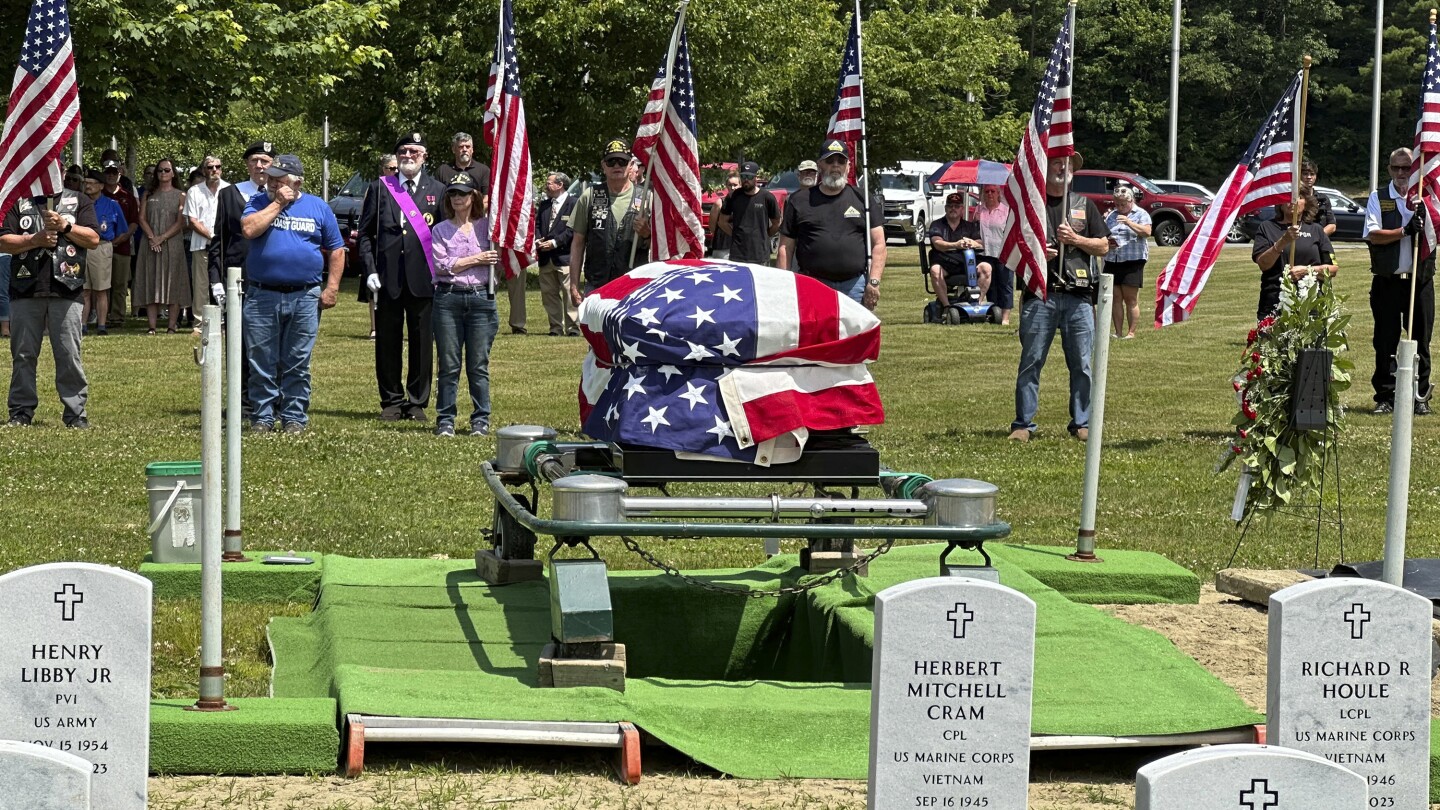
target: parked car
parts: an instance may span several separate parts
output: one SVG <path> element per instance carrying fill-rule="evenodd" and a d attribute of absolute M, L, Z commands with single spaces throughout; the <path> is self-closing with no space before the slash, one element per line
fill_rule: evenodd
<path fill-rule="evenodd" d="M 711 251 L 711 240 L 709 236 L 709 224 L 712 217 L 718 214 L 721 197 L 717 190 L 724 185 L 728 171 L 739 168 L 737 163 L 714 164 L 702 168 L 702 177 L 701 220 L 706 232 L 706 253 Z M 798 175 L 790 169 L 760 183 L 761 187 L 771 192 L 776 200 L 778 208 L 782 213 L 789 194 L 799 189 Z M 715 191 L 704 190 L 711 187 L 705 181 L 710 180 L 709 169 L 723 169 L 714 184 Z M 771 250 L 772 254 L 778 250 L 778 237 L 771 237 Z"/>
<path fill-rule="evenodd" d="M 1346 241 L 1363 241 L 1365 210 L 1364 204 L 1358 203 L 1337 189 L 1316 186 L 1316 193 L 1329 199 L 1336 221 L 1336 230 L 1331 236 L 1331 242 Z M 1267 207 L 1240 218 L 1238 224 L 1244 231 L 1248 239 L 1253 239 L 1263 221 L 1273 220 L 1276 211 L 1272 205 Z"/>
<path fill-rule="evenodd" d="M 931 184 L 928 178 L 943 165 L 932 161 L 901 161 L 898 169 L 885 170 L 878 173 L 880 189 L 884 207 L 885 232 L 886 238 L 901 238 L 908 244 L 913 244 L 927 232 L 929 224 L 944 215 L 944 189 Z"/>
<path fill-rule="evenodd" d="M 346 273 L 350 274 L 355 266 L 356 242 L 362 205 L 370 180 L 356 172 L 327 202 L 335 215 L 345 240 L 346 252 Z"/>
<path fill-rule="evenodd" d="M 1151 216 L 1154 239 L 1159 246 L 1179 246 L 1196 226 L 1207 207 L 1207 203 L 1202 197 L 1167 192 L 1145 177 L 1131 172 L 1091 169 L 1080 169 L 1072 178 L 1072 190 L 1091 199 L 1104 214 L 1113 208 L 1113 190 L 1117 184 L 1126 183 L 1141 193 L 1135 204 Z"/>
<path fill-rule="evenodd" d="M 1206 186 L 1195 183 L 1179 181 L 1154 180 L 1153 183 L 1164 191 L 1171 193 L 1192 195 L 1203 199 L 1208 205 L 1213 204 L 1215 196 Z M 1248 238 L 1238 217 L 1232 224 L 1231 229 L 1226 238 L 1226 243 L 1237 244 L 1248 242 Z"/>

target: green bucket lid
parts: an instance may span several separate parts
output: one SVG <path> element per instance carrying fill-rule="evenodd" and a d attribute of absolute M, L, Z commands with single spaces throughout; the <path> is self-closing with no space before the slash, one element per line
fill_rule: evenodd
<path fill-rule="evenodd" d="M 202 463 L 198 461 L 190 461 L 188 462 L 154 462 L 146 465 L 145 472 L 146 476 L 198 476 L 202 474 Z"/>

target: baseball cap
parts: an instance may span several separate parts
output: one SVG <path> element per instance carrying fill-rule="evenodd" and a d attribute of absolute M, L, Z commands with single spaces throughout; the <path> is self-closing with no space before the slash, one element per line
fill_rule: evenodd
<path fill-rule="evenodd" d="M 275 160 L 273 164 L 266 169 L 266 174 L 271 177 L 282 177 L 286 175 L 292 175 L 303 178 L 303 166 L 297 155 L 280 155 Z"/>
<path fill-rule="evenodd" d="M 468 173 L 460 172 L 451 181 L 447 188 L 447 193 L 453 191 L 458 191 L 468 193 L 472 193 L 478 190 L 476 183 Z"/>
<path fill-rule="evenodd" d="M 833 156 L 838 156 L 844 158 L 848 163 L 849 157 L 844 142 L 837 139 L 832 139 L 826 141 L 822 146 L 816 159 L 821 161 Z"/>
<path fill-rule="evenodd" d="M 958 204 L 964 202 L 964 196 L 958 192 L 954 192 L 947 195 L 945 199 L 947 204 L 955 203 Z"/>
<path fill-rule="evenodd" d="M 622 139 L 613 139 L 606 144 L 602 156 L 602 160 L 612 157 L 620 157 L 629 158 L 633 157 L 629 144 Z"/>
<path fill-rule="evenodd" d="M 246 160 L 255 155 L 262 154 L 274 159 L 276 154 L 273 143 L 268 141 L 258 141 L 251 144 L 244 152 L 243 157 Z"/>
<path fill-rule="evenodd" d="M 813 160 L 805 160 L 800 163 L 797 169 L 797 172 L 812 171 L 818 171 L 818 164 Z"/>
<path fill-rule="evenodd" d="M 101 167 L 105 170 L 113 169 L 119 172 L 120 164 L 117 160 L 104 160 Z"/>
<path fill-rule="evenodd" d="M 760 169 L 758 163 L 749 161 L 742 163 L 739 169 L 739 173 L 742 177 L 747 176 L 754 177 L 759 173 Z"/>
<path fill-rule="evenodd" d="M 417 146 L 423 149 L 428 146 L 425 142 L 421 133 L 417 131 L 412 131 L 401 137 L 396 144 L 395 151 L 398 152 L 404 147 L 409 146 Z"/>

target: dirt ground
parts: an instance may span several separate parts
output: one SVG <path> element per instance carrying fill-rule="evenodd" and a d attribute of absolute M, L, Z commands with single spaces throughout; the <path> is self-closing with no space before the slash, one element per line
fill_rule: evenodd
<path fill-rule="evenodd" d="M 367 772 L 355 781 L 334 777 L 174 777 L 150 779 L 150 810 L 477 810 L 559 810 L 565 808 L 673 808 L 684 810 L 757 810 L 801 808 L 808 810 L 858 810 L 865 807 L 865 783 L 833 780 L 745 781 L 720 776 L 666 749 L 646 749 L 641 785 L 622 788 L 611 775 L 605 754 L 531 748 L 517 753 L 496 748 L 392 747 L 385 749 L 387 759 L 367 759 Z M 1099 608 L 1126 621 L 1158 631 L 1236 691 L 1247 704 L 1263 712 L 1266 696 L 1266 610 L 1218 593 L 1206 585 L 1198 605 L 1103 606 Z M 1169 751 L 1069 752 L 1032 755 L 1031 810 L 1114 810 L 1134 807 L 1133 773 L 1140 765 Z M 1440 704 L 1432 697 L 1432 711 Z"/>

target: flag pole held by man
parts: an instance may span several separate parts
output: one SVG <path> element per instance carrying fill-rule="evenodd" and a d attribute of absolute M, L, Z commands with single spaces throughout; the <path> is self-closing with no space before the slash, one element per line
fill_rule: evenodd
<path fill-rule="evenodd" d="M 535 211 L 531 178 L 531 157 L 516 54 L 513 9 L 510 0 L 501 0 L 496 48 L 490 71 L 483 128 L 484 136 L 493 154 L 490 193 L 490 242 L 498 251 L 507 277 L 522 276 L 535 252 Z M 494 277 L 492 273 L 489 284 L 493 294 Z"/>

